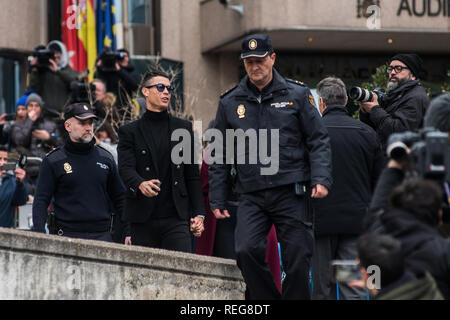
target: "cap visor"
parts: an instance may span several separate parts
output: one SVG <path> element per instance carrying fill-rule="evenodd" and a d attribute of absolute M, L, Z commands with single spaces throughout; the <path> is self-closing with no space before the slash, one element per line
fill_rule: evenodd
<path fill-rule="evenodd" d="M 97 118 L 97 116 L 91 113 L 85 113 L 87 114 L 83 114 L 75 116 L 73 116 L 79 120 L 86 120 L 92 118 L 98 119 Z"/>
<path fill-rule="evenodd" d="M 241 54 L 241 59 L 249 58 L 250 57 L 262 58 L 266 57 L 269 53 L 269 51 L 261 52 L 257 52 L 258 51 L 254 52 L 250 52 Z"/>

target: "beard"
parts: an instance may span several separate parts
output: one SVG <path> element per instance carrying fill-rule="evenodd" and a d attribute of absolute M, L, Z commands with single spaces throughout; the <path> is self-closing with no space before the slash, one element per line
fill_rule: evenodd
<path fill-rule="evenodd" d="M 388 93 L 396 89 L 403 84 L 408 81 L 411 80 L 411 73 L 410 75 L 402 79 L 395 78 L 398 80 L 394 81 L 389 81 L 387 84 L 387 93 Z"/>
<path fill-rule="evenodd" d="M 85 134 L 87 135 L 79 136 L 75 136 L 74 134 L 73 138 L 76 142 L 81 143 L 86 143 L 84 144 L 90 143 L 93 138 L 93 134 L 88 134 L 90 135 Z"/>

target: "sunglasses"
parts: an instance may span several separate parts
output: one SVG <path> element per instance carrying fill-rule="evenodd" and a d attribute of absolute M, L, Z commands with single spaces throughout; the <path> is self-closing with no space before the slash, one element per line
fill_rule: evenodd
<path fill-rule="evenodd" d="M 174 89 L 174 87 L 170 85 L 166 86 L 163 84 L 157 84 L 149 86 L 148 86 L 145 88 L 149 89 L 153 87 L 156 87 L 159 92 L 164 92 L 165 88 L 166 90 L 166 87 L 169 93 L 173 93 Z"/>
<path fill-rule="evenodd" d="M 405 67 L 398 65 L 394 66 L 390 66 L 387 68 L 387 72 L 390 73 L 391 73 L 394 69 L 396 73 L 400 73 L 403 69 L 408 69 L 408 67 Z"/>

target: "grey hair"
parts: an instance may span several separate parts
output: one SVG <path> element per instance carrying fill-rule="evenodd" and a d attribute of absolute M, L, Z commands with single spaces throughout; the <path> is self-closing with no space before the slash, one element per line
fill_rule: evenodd
<path fill-rule="evenodd" d="M 334 105 L 345 105 L 347 97 L 347 93 L 345 84 L 341 79 L 334 77 L 328 77 L 321 80 L 317 85 L 317 94 L 322 98 L 324 102 L 327 106 Z"/>

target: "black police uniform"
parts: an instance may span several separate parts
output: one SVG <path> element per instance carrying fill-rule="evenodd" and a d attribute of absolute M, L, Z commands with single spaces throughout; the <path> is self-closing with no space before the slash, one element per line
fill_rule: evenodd
<path fill-rule="evenodd" d="M 257 129 L 279 129 L 279 171 L 273 175 L 261 175 L 260 169 L 270 167 L 258 160 L 256 164 L 237 164 L 237 180 L 236 191 L 241 193 L 235 235 L 237 261 L 247 285 L 251 299 L 310 299 L 309 276 L 310 262 L 313 250 L 313 236 L 309 205 L 310 186 L 320 184 L 330 188 L 332 183 L 331 172 L 331 151 L 327 132 L 321 120 L 318 110 L 314 107 L 311 92 L 302 83 L 282 78 L 274 68 L 272 82 L 259 92 L 246 75 L 237 87 L 221 96 L 217 113 L 215 128 L 221 131 L 225 138 L 226 129 Z M 275 225 L 281 249 L 283 267 L 286 273 L 281 296 L 278 291 L 265 260 L 266 238 L 272 224 Z M 215 163 L 209 169 L 211 209 L 226 209 L 227 189 L 227 165 Z M 294 187 L 296 183 L 304 185 L 309 190 Z M 244 151 L 248 156 L 250 146 L 246 143 Z M 239 149 L 234 142 L 235 150 Z M 256 39 L 258 46 L 261 41 Z"/>
<path fill-rule="evenodd" d="M 42 162 L 33 205 L 33 229 L 40 232 L 45 232 L 45 225 L 47 218 L 47 209 L 53 197 L 53 205 L 55 217 L 56 230 L 58 234 L 71 237 L 109 241 L 112 241 L 110 230 L 111 226 L 111 204 L 113 204 L 118 217 L 122 216 L 124 205 L 124 199 L 125 188 L 120 178 L 116 164 L 113 157 L 107 150 L 94 145 L 95 139 L 88 143 L 76 143 L 68 139 L 65 145 L 49 153 Z"/>

